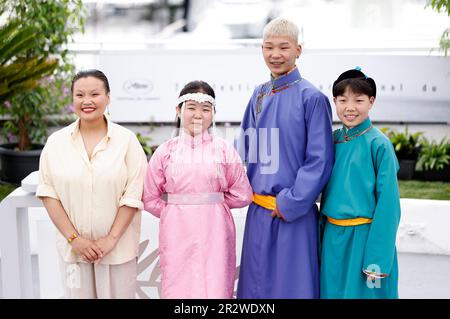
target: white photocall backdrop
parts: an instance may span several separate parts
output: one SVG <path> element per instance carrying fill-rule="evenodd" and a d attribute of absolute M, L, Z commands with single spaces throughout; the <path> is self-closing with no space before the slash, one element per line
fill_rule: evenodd
<path fill-rule="evenodd" d="M 269 80 L 269 73 L 265 65 L 259 49 L 251 48 L 244 49 L 200 50 L 171 50 L 157 49 L 145 51 L 102 51 L 98 57 L 99 68 L 109 77 L 111 88 L 111 114 L 114 121 L 123 123 L 146 122 L 173 122 L 175 117 L 176 98 L 184 85 L 191 80 L 203 80 L 212 85 L 216 92 L 217 108 L 217 122 L 240 122 L 246 106 L 255 86 Z M 297 64 L 302 75 L 325 93 L 332 104 L 331 85 L 339 74 L 348 69 L 360 66 L 363 72 L 375 79 L 378 88 L 377 101 L 371 113 L 372 120 L 386 122 L 450 123 L 450 58 L 435 56 L 380 55 L 366 54 L 359 55 L 306 53 L 302 54 Z M 338 120 L 333 107 L 334 120 Z"/>

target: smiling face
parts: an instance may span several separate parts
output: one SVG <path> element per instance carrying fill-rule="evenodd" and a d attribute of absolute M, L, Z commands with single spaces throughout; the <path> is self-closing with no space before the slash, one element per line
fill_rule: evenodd
<path fill-rule="evenodd" d="M 199 103 L 195 101 L 189 100 L 185 102 L 184 108 L 184 112 L 183 125 L 186 131 L 192 136 L 200 134 L 211 126 L 213 113 L 213 109 L 211 103 L 207 102 Z M 180 107 L 177 106 L 177 112 L 180 117 L 181 113 Z"/>
<path fill-rule="evenodd" d="M 110 99 L 104 84 L 101 80 L 91 76 L 83 77 L 76 80 L 73 85 L 73 98 L 74 110 L 81 121 L 95 121 L 103 118 L 103 115 Z"/>
<path fill-rule="evenodd" d="M 373 97 L 369 97 L 368 95 L 359 93 L 354 93 L 348 86 L 342 95 L 339 95 L 333 99 L 336 106 L 336 111 L 339 118 L 346 127 L 351 128 L 355 127 L 361 123 L 368 118 L 368 114 L 373 105 L 375 98 Z"/>
<path fill-rule="evenodd" d="M 301 53 L 301 46 L 297 44 L 294 40 L 289 37 L 278 36 L 280 37 L 269 37 L 263 40 L 262 51 L 265 62 L 274 77 L 278 77 L 288 72 L 293 69 L 295 65 L 296 59 Z"/>

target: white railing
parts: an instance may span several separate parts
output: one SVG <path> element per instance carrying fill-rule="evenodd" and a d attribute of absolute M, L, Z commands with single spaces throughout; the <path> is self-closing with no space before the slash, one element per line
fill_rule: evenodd
<path fill-rule="evenodd" d="M 62 279 L 56 247 L 56 229 L 42 206 L 42 202 L 35 197 L 38 178 L 38 172 L 34 172 L 24 179 L 19 187 L 6 197 L 0 204 L 0 254 L 3 298 L 61 298 L 63 294 Z M 159 220 L 149 213 L 142 211 L 141 239 L 138 263 L 138 278 L 137 298 L 159 298 L 160 286 L 158 260 L 158 236 Z M 245 213 L 246 209 L 232 209 L 238 238 L 237 249 L 237 259 L 240 260 Z M 38 256 L 37 273 L 33 273 L 36 267 L 32 267 L 32 256 Z M 33 291 L 38 280 L 39 285 L 37 292 Z"/>
<path fill-rule="evenodd" d="M 2 283 L 2 298 L 60 298 L 63 293 L 55 241 L 55 229 L 40 202 L 35 196 L 35 192 L 37 184 L 37 172 L 34 172 L 22 181 L 22 185 L 6 197 L 0 204 L 0 243 Z M 450 201 L 401 199 L 402 216 L 397 238 L 397 247 L 399 252 L 410 253 L 450 255 L 450 237 L 447 229 L 450 222 Z M 142 218 L 140 253 L 138 261 L 138 284 L 137 297 L 142 298 L 159 298 L 160 289 L 158 259 L 158 219 L 144 211 Z M 237 236 L 237 268 L 239 267 L 246 208 L 233 210 Z M 38 255 L 38 274 L 33 274 L 31 259 L 32 255 Z M 39 288 L 37 293 L 33 293 L 33 287 L 36 283 L 36 275 L 39 280 Z"/>

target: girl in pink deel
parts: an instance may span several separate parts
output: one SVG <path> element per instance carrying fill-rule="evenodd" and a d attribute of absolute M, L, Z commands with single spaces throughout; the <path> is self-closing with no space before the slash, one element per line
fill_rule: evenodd
<path fill-rule="evenodd" d="M 234 221 L 230 209 L 248 206 L 252 200 L 252 190 L 239 155 L 231 144 L 215 135 L 215 92 L 206 82 L 194 81 L 187 84 L 181 91 L 176 109 L 179 122 L 179 135 L 160 145 L 149 161 L 147 173 L 145 178 L 143 199 L 145 210 L 160 218 L 159 241 L 159 261 L 161 273 L 162 298 L 180 299 L 189 298 L 212 298 L 217 299 L 232 298 L 234 285 L 236 265 L 236 252 L 235 247 L 236 237 Z M 207 131 L 212 125 L 212 132 Z"/>

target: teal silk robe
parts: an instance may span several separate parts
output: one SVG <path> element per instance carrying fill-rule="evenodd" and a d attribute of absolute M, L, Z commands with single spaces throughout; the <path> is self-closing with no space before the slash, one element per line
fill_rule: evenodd
<path fill-rule="evenodd" d="M 400 203 L 397 178 L 398 162 L 392 144 L 384 134 L 374 127 L 369 118 L 351 130 L 344 127 L 334 132 L 335 148 L 335 161 L 331 177 L 324 191 L 321 205 L 323 232 L 321 256 L 320 294 L 322 298 L 398 298 L 398 273 L 397 254 L 395 244 L 397 230 L 400 218 Z M 355 226 L 337 226 L 327 221 L 326 216 L 336 219 L 350 219 L 361 217 L 373 219 L 372 223 Z M 364 271 L 369 271 L 388 276 L 368 283 Z"/>

